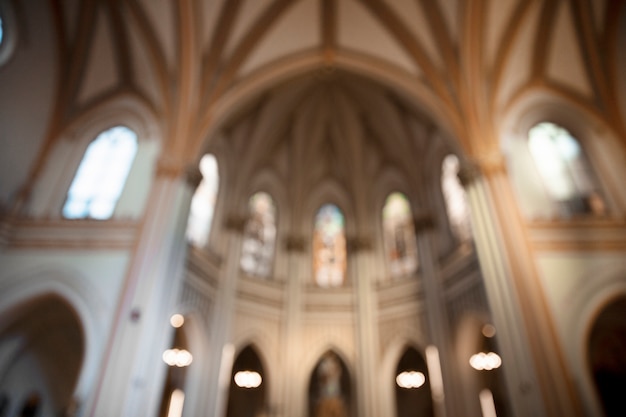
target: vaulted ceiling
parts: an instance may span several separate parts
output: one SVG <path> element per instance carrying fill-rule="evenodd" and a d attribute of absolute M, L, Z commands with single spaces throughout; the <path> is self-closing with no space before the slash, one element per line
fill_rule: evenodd
<path fill-rule="evenodd" d="M 521 100 L 537 91 L 565 100 L 625 137 L 626 87 L 622 72 L 626 31 L 624 2 L 619 0 L 281 0 L 127 0 L 123 1 L 73 0 L 51 0 L 58 40 L 60 88 L 51 131 L 58 133 L 105 102 L 121 95 L 132 95 L 142 101 L 162 124 L 166 153 L 173 163 L 183 165 L 197 157 L 207 139 L 243 104 L 294 76 L 312 71 L 338 68 L 374 79 L 423 111 L 458 141 L 475 158 L 497 149 L 499 121 Z"/>

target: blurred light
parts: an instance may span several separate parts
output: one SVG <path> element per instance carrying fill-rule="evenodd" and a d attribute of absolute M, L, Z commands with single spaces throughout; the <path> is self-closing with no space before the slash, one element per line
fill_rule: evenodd
<path fill-rule="evenodd" d="M 425 377 L 422 372 L 412 371 L 405 371 L 396 376 L 396 382 L 399 387 L 408 389 L 421 387 L 425 382 Z"/>
<path fill-rule="evenodd" d="M 169 407 L 167 417 L 181 417 L 182 413 L 185 395 L 183 391 L 179 389 L 175 389 L 171 395 Z"/>
<path fill-rule="evenodd" d="M 492 352 L 487 353 L 481 352 L 476 354 L 475 354 L 470 358 L 469 362 L 472 367 L 477 370 L 492 370 L 500 367 L 502 363 L 501 358 L 496 353 Z"/>
<path fill-rule="evenodd" d="M 491 391 L 487 389 L 483 389 L 479 395 L 482 413 L 483 417 L 497 417 L 493 396 Z"/>
<path fill-rule="evenodd" d="M 185 320 L 183 315 L 179 314 L 175 314 L 171 316 L 170 320 L 170 324 L 175 328 L 179 328 L 183 325 Z"/>
<path fill-rule="evenodd" d="M 494 337 L 496 333 L 496 327 L 491 324 L 485 324 L 482 329 L 482 333 L 485 337 L 490 338 Z"/>
<path fill-rule="evenodd" d="M 192 363 L 193 359 L 191 353 L 184 349 L 168 349 L 163 353 L 162 357 L 164 362 L 170 366 L 184 367 L 188 366 Z"/>
<path fill-rule="evenodd" d="M 444 398 L 444 392 L 443 381 L 439 357 L 438 350 L 435 346 L 431 345 L 425 350 L 431 390 L 433 399 L 437 402 L 442 402 Z"/>
<path fill-rule="evenodd" d="M 239 371 L 234 375 L 234 380 L 237 386 L 244 388 L 256 388 L 260 386 L 262 381 L 262 377 L 258 372 L 252 371 Z"/>

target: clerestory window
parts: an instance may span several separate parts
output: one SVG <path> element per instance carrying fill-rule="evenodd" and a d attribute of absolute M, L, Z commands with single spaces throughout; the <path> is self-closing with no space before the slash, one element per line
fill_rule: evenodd
<path fill-rule="evenodd" d="M 315 218 L 315 225 L 313 239 L 313 261 L 315 282 L 322 287 L 337 287 L 343 285 L 345 279 L 346 267 L 346 243 L 344 221 L 344 216 L 340 209 L 336 206 L 331 204 L 326 204 L 320 208 Z"/>
<path fill-rule="evenodd" d="M 84 155 L 69 189 L 66 201 L 63 207 L 63 216 L 69 219 L 90 218 L 102 220 L 110 218 L 113 214 L 117 202 L 121 194 L 137 151 L 138 146 L 136 133 L 125 126 L 117 126 L 101 132 L 89 145 Z"/>

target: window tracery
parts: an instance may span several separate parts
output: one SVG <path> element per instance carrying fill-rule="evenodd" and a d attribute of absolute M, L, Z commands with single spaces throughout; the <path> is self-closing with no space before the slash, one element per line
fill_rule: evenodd
<path fill-rule="evenodd" d="M 387 197 L 382 213 L 383 221 L 384 242 L 390 273 L 392 278 L 396 278 L 413 274 L 417 268 L 418 262 L 415 231 L 412 214 L 408 200 L 404 195 L 398 192 L 394 192 Z"/>
<path fill-rule="evenodd" d="M 249 203 L 249 218 L 245 225 L 240 265 L 243 270 L 249 274 L 261 277 L 268 277 L 271 272 L 271 267 L 274 255 L 275 242 L 276 236 L 276 207 L 270 195 L 264 192 L 258 192 L 251 197 Z"/>
<path fill-rule="evenodd" d="M 549 197 L 559 205 L 562 211 L 566 214 L 593 213 L 600 214 L 604 213 L 604 202 L 596 185 L 583 151 L 578 141 L 565 129 L 553 123 L 547 122 L 542 122 L 530 129 L 528 136 L 528 146 L 531 154 Z"/>
<path fill-rule="evenodd" d="M 218 191 L 219 179 L 218 165 L 215 156 L 211 154 L 207 154 L 202 157 L 199 167 L 202 175 L 202 179 L 195 192 L 191 202 L 190 211 L 187 227 L 187 238 L 190 243 L 198 247 L 204 247 L 208 240 L 212 223 Z"/>
<path fill-rule="evenodd" d="M 346 268 L 346 242 L 344 224 L 344 217 L 341 211 L 337 206 L 330 204 L 326 204 L 319 209 L 315 219 L 315 226 L 313 238 L 314 275 L 316 283 L 322 287 L 335 287 L 340 286 L 344 283 Z"/>
<path fill-rule="evenodd" d="M 138 146 L 136 133 L 125 126 L 117 126 L 101 132 L 88 146 L 69 189 L 66 201 L 63 208 L 63 216 L 68 219 L 89 218 L 103 220 L 111 217 L 124 186 L 137 151 Z"/>
<path fill-rule="evenodd" d="M 445 157 L 442 163 L 441 180 L 441 186 L 444 197 L 447 214 L 452 232 L 456 238 L 462 242 L 471 239 L 471 223 L 470 210 L 465 191 L 458 177 L 460 166 L 459 160 L 456 155 L 450 154 Z"/>

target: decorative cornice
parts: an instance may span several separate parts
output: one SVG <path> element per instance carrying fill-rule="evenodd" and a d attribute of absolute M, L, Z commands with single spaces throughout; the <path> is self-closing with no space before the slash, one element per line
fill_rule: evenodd
<path fill-rule="evenodd" d="M 185 170 L 185 176 L 187 184 L 194 190 L 198 187 L 201 182 L 203 178 L 202 174 L 198 167 L 199 166 L 188 166 Z"/>
<path fill-rule="evenodd" d="M 465 163 L 461 165 L 457 176 L 462 186 L 466 188 L 472 185 L 481 175 L 479 168 L 473 164 Z"/>

